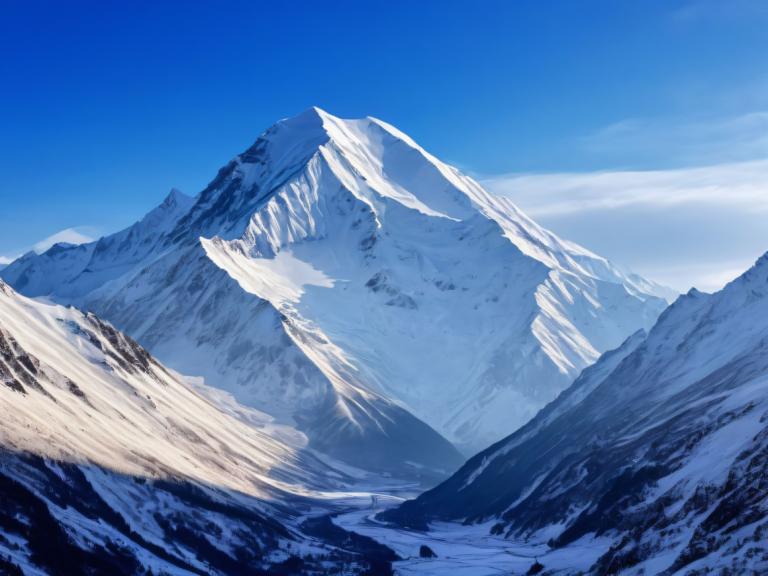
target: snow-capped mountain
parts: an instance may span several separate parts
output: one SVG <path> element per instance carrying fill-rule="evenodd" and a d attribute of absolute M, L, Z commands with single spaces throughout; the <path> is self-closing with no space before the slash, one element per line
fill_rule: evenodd
<path fill-rule="evenodd" d="M 583 541 L 603 541 L 603 556 L 591 567 L 594 574 L 759 574 L 768 573 L 768 547 L 765 536 L 768 529 L 768 253 L 749 271 L 712 296 L 692 290 L 667 309 L 647 335 L 639 332 L 583 372 L 574 384 L 519 431 L 472 458 L 450 480 L 386 515 L 391 520 L 420 527 L 435 519 L 493 523 L 492 531 L 515 539 L 550 539 L 553 547 L 567 547 Z"/>
<path fill-rule="evenodd" d="M 128 333 L 169 366 L 225 388 L 239 400 L 297 426 L 308 435 L 313 446 L 361 466 L 392 468 L 409 461 L 421 467 L 456 467 L 460 456 L 434 431 L 467 450 L 483 447 L 519 427 L 572 382 L 581 370 L 638 329 L 650 327 L 666 305 L 654 284 L 621 272 L 604 259 L 539 227 L 506 199 L 489 195 L 478 183 L 429 154 L 399 130 L 377 119 L 342 120 L 314 107 L 267 130 L 254 145 L 223 168 L 209 186 L 192 200 L 176 192 L 144 219 L 127 230 L 84 246 L 55 246 L 43 255 L 25 255 L 1 273 L 19 291 L 92 310 Z"/>
<path fill-rule="evenodd" d="M 151 357 L 142 347 L 93 315 L 26 299 L 0 281 L 0 566 L 2 574 L 145 574 L 262 574 L 327 573 L 328 566 L 356 566 L 359 572 L 389 552 L 375 545 L 362 556 L 355 550 L 370 545 L 353 537 L 341 549 L 301 523 L 302 516 L 322 502 L 325 489 L 348 486 L 349 477 L 305 451 L 306 439 L 300 432 L 276 424 L 267 415 L 240 407 L 236 416 L 221 409 Z M 326 556 L 325 564 L 317 564 L 309 555 Z"/>

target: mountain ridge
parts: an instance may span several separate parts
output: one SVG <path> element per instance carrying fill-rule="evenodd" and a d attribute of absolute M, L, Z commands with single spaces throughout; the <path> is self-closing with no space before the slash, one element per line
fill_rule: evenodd
<path fill-rule="evenodd" d="M 649 327 L 665 305 L 651 285 L 624 274 L 604 259 L 537 226 L 510 201 L 489 195 L 478 183 L 435 158 L 394 127 L 376 119 L 342 120 L 314 107 L 267 130 L 253 145 L 226 165 L 188 207 L 168 219 L 159 235 L 138 225 L 93 244 L 19 261 L 1 272 L 3 277 L 23 292 L 94 310 L 139 340 L 169 365 L 187 374 L 200 375 L 232 392 L 239 400 L 303 426 L 315 443 L 332 445 L 321 438 L 382 432 L 389 422 L 416 417 L 407 428 L 433 429 L 468 452 L 495 440 L 526 421 L 603 351 L 616 345 L 638 328 Z"/>
<path fill-rule="evenodd" d="M 389 520 L 423 529 L 431 521 L 491 522 L 493 532 L 512 538 L 546 538 L 554 548 L 567 547 L 582 539 L 603 538 L 606 542 L 602 555 L 589 573 L 656 574 L 708 573 L 721 569 L 734 573 L 763 572 L 768 566 L 768 553 L 762 535 L 768 526 L 765 480 L 768 443 L 766 388 L 768 336 L 768 252 L 746 272 L 713 295 L 692 290 L 669 307 L 647 334 L 638 333 L 583 372 L 579 379 L 524 427 L 471 459 L 451 479 L 384 516 Z"/>
<path fill-rule="evenodd" d="M 4 574 L 111 574 L 127 576 L 146 572 L 176 574 L 294 574 L 298 565 L 305 574 L 325 574 L 331 566 L 365 573 L 396 558 L 387 548 L 340 529 L 335 536 L 316 528 L 305 520 L 334 510 L 336 498 L 350 497 L 350 489 L 367 476 L 319 456 L 307 448 L 307 437 L 252 409 L 222 410 L 211 391 L 203 392 L 157 362 L 146 350 L 95 315 L 24 298 L 0 280 L 0 469 L 0 571 Z"/>

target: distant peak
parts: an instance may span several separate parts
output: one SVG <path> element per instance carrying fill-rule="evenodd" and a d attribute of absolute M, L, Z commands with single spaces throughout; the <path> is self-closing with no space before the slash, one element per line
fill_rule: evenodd
<path fill-rule="evenodd" d="M 176 207 L 180 202 L 184 202 L 190 200 L 191 198 L 178 189 L 178 188 L 173 187 L 163 201 L 163 205 L 170 207 Z"/>
<path fill-rule="evenodd" d="M 754 265 L 737 278 L 726 285 L 725 290 L 735 285 L 751 285 L 754 293 L 758 292 L 762 294 L 768 293 L 768 288 L 765 287 L 768 282 L 768 252 L 766 252 L 755 261 Z"/>
<path fill-rule="evenodd" d="M 756 261 L 754 266 L 757 268 L 765 266 L 768 266 L 768 251 L 761 256 Z"/>
<path fill-rule="evenodd" d="M 165 210 L 175 210 L 180 208 L 185 209 L 189 207 L 194 200 L 193 198 L 185 194 L 174 186 L 159 207 Z"/>
<path fill-rule="evenodd" d="M 81 245 L 63 241 L 61 242 L 57 242 L 52 245 L 45 253 L 50 255 L 54 255 L 65 251 L 71 248 L 79 247 Z"/>

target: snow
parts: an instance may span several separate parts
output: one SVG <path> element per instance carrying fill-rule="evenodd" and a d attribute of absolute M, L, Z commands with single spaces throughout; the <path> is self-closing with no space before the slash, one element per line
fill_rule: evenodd
<path fill-rule="evenodd" d="M 0 331 L 15 359 L 30 355 L 34 370 L 19 362 L 6 365 L 0 392 L 0 445 L 13 452 L 43 455 L 54 479 L 67 481 L 66 463 L 77 463 L 98 495 L 145 538 L 162 546 L 164 534 L 153 515 L 167 508 L 188 516 L 190 509 L 127 478 L 191 479 L 215 494 L 273 514 L 299 500 L 292 522 L 334 511 L 336 524 L 389 545 L 405 559 L 395 565 L 399 574 L 472 574 L 525 573 L 536 558 L 552 573 L 588 572 L 605 553 L 640 555 L 627 574 L 660 573 L 707 543 L 706 556 L 688 559 L 679 572 L 728 566 L 760 572 L 768 559 L 760 534 L 766 507 L 760 455 L 765 450 L 768 379 L 768 255 L 718 294 L 688 293 L 659 316 L 665 290 L 538 226 L 507 200 L 492 197 L 479 184 L 429 154 L 396 128 L 372 118 L 345 121 L 313 108 L 268 130 L 253 147 L 227 165 L 207 189 L 192 199 L 176 191 L 135 226 L 83 247 L 57 245 L 41 256 L 25 255 L 2 274 L 36 301 L 17 294 L 0 281 Z M 424 487 L 333 459 L 328 448 L 363 438 L 387 436 L 409 424 L 402 407 L 467 451 L 518 430 L 469 461 L 457 474 L 410 505 L 432 522 L 425 533 L 384 524 L 369 507 L 373 494 L 384 507 L 398 507 Z M 66 505 L 50 509 L 81 544 L 120 538 L 120 533 Z M 47 302 L 77 303 L 100 311 L 189 377 L 142 359 L 139 349 L 92 316 Z M 424 458 L 389 455 L 415 474 L 431 469 Z M 226 547 L 238 536 L 231 522 L 211 517 Z M 623 480 L 632 505 L 605 497 Z M 547 544 L 577 527 L 581 531 L 558 549 Z M 143 565 L 173 573 L 173 568 L 149 554 Z M 438 558 L 418 559 L 419 546 L 428 544 Z M 418 428 L 400 445 L 421 440 L 429 429 Z M 317 551 L 320 544 L 302 540 L 300 549 Z M 27 566 L 24 550 L 13 553 L 13 560 Z M 202 566 L 190 551 L 182 552 L 191 564 Z M 42 391 L 26 381 L 33 374 Z M 719 507 L 739 514 L 713 514 Z M 489 533 L 500 524 L 505 536 Z M 12 389 L 18 379 L 27 393 Z"/>
<path fill-rule="evenodd" d="M 24 293 L 96 311 L 143 344 L 170 367 L 225 389 L 240 402 L 272 415 L 280 424 L 301 426 L 311 443 L 329 443 L 328 431 L 318 424 L 332 397 L 339 429 L 379 431 L 394 405 L 405 410 L 469 454 L 520 427 L 575 379 L 581 370 L 640 328 L 649 328 L 666 304 L 652 283 L 620 271 L 608 261 L 541 228 L 507 199 L 493 196 L 472 179 L 434 157 L 397 128 L 375 118 L 341 119 L 315 107 L 268 129 L 252 147 L 225 166 L 207 188 L 192 199 L 174 191 L 164 203 L 131 228 L 79 249 L 18 261 L 0 274 Z"/>
<path fill-rule="evenodd" d="M 583 372 L 574 384 L 519 431 L 474 457 L 453 478 L 385 517 L 411 525 L 430 520 L 430 534 L 440 526 L 436 519 L 468 521 L 477 527 L 493 525 L 511 541 L 536 542 L 540 537 L 553 538 L 567 551 L 579 540 L 599 534 L 611 550 L 601 566 L 590 566 L 591 570 L 604 571 L 612 558 L 627 574 L 686 573 L 700 568 L 706 573 L 726 567 L 736 573 L 765 570 L 768 560 L 763 533 L 768 523 L 764 481 L 768 404 L 768 356 L 765 352 L 768 338 L 768 255 L 717 294 L 707 295 L 694 291 L 678 299 L 647 334 L 639 332 Z"/>
<path fill-rule="evenodd" d="M 475 182 L 434 158 L 394 128 L 374 119 L 344 120 L 316 111 L 328 138 L 299 174 L 278 188 L 254 214 L 242 238 L 202 240 L 208 256 L 249 292 L 272 303 L 277 309 L 339 348 L 345 363 L 353 366 L 367 388 L 395 399 L 452 441 L 470 450 L 492 441 L 522 424 L 600 354 L 599 350 L 615 345 L 638 327 L 648 327 L 663 306 L 617 273 L 603 260 L 540 229 L 507 202 L 490 196 Z M 600 276 L 589 275 L 573 258 L 599 260 Z M 331 381 L 341 379 L 324 363 L 317 364 Z M 608 285 L 626 280 L 633 293 L 617 284 L 619 290 L 611 292 Z M 371 250 L 360 250 L 367 238 L 373 238 Z M 369 285 L 376 277 L 384 278 L 380 287 Z M 379 290 L 387 295 L 386 301 L 372 293 Z"/>
<path fill-rule="evenodd" d="M 391 547 L 404 560 L 393 564 L 396 573 L 402 575 L 441 576 L 448 573 L 466 576 L 489 576 L 501 574 L 525 574 L 537 559 L 551 573 L 575 574 L 580 571 L 586 571 L 607 549 L 610 543 L 608 538 L 585 538 L 564 549 L 551 549 L 544 540 L 534 541 L 518 541 L 490 535 L 490 524 L 465 525 L 449 523 L 434 523 L 428 532 L 419 532 L 390 526 L 376 520 L 375 516 L 384 508 L 395 506 L 400 503 L 398 498 L 380 496 L 378 501 L 382 506 L 377 510 L 370 510 L 370 501 L 361 498 L 357 505 L 359 509 L 341 514 L 333 519 L 334 523 L 350 531 L 368 536 Z M 436 558 L 425 559 L 419 557 L 419 547 L 425 544 L 437 554 Z"/>
<path fill-rule="evenodd" d="M 42 374 L 38 379 L 47 395 L 27 386 L 27 394 L 21 394 L 6 386 L 0 386 L 1 445 L 65 461 L 89 462 L 120 473 L 157 478 L 181 476 L 263 497 L 273 497 L 275 490 L 307 494 L 304 486 L 323 482 L 324 469 L 313 470 L 298 455 L 306 443 L 300 433 L 273 424 L 264 415 L 261 422 L 251 414 L 243 419 L 244 407 L 236 417 L 219 408 L 220 400 L 215 404 L 159 365 L 151 364 L 148 371 L 126 369 L 114 361 L 112 354 L 120 354 L 94 322 L 75 309 L 43 304 L 23 297 L 4 287 L 0 294 L 0 329 L 10 334 L 24 351 L 40 361 Z M 281 478 L 294 478 L 294 486 L 272 477 L 272 472 L 279 469 Z M 84 396 L 75 395 L 67 387 L 69 381 L 74 382 Z"/>
<path fill-rule="evenodd" d="M 204 249 L 213 262 L 220 267 L 228 270 L 245 291 L 255 294 L 263 294 L 266 299 L 279 305 L 299 302 L 307 286 L 333 288 L 334 280 L 328 277 L 322 272 L 295 257 L 290 250 L 284 250 L 271 259 L 251 259 L 241 253 L 222 249 L 222 242 L 218 239 L 211 240 L 201 239 Z"/>

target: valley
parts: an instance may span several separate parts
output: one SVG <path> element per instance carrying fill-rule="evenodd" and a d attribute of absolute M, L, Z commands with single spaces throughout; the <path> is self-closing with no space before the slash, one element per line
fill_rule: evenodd
<path fill-rule="evenodd" d="M 126 229 L 85 244 L 58 243 L 42 253 L 29 252 L 0 270 L 0 563 L 11 574 L 358 574 L 363 575 L 628 574 L 760 573 L 768 569 L 767 511 L 768 255 L 716 294 L 692 290 L 668 303 L 669 291 L 539 226 L 506 198 L 490 195 L 476 181 L 431 155 L 398 129 L 375 118 L 342 119 L 313 107 L 268 129 L 193 198 L 174 189 L 158 207 Z"/>

